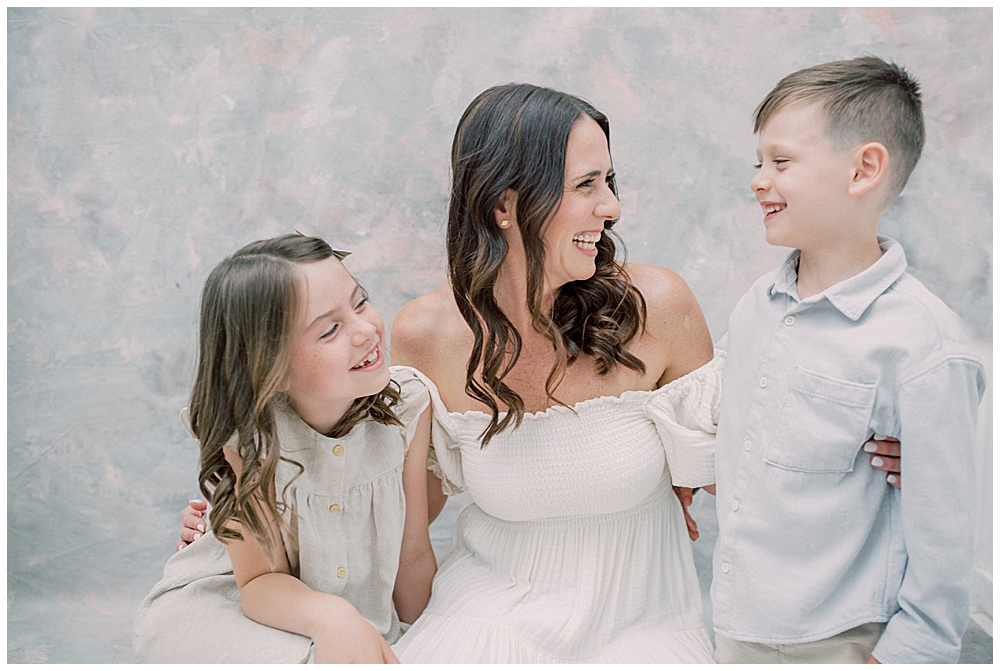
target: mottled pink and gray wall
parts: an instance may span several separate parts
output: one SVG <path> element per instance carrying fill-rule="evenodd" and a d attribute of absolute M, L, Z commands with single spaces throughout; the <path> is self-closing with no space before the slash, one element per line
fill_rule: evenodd
<path fill-rule="evenodd" d="M 8 661 L 129 661 L 131 618 L 173 549 L 180 508 L 196 493 L 197 449 L 177 420 L 191 381 L 199 291 L 212 266 L 247 241 L 299 229 L 356 251 L 347 264 L 365 283 L 389 321 L 406 302 L 444 281 L 443 233 L 451 136 L 463 108 L 488 85 L 523 80 L 582 95 L 609 115 L 623 211 L 620 228 L 632 260 L 671 266 L 686 279 L 701 302 L 715 338 L 723 334 L 728 312 L 754 279 L 779 263 L 786 250 L 768 248 L 749 184 L 755 160 L 750 115 L 757 102 L 782 75 L 817 62 L 872 53 L 905 65 L 923 84 L 928 134 L 924 155 L 903 195 L 886 215 L 882 231 L 903 243 L 913 273 L 964 318 L 992 362 L 992 9 L 557 9 L 148 10 L 8 9 Z M 982 523 L 981 560 L 992 567 L 992 517 Z M 984 451 L 982 490 L 992 508 L 992 458 Z"/>

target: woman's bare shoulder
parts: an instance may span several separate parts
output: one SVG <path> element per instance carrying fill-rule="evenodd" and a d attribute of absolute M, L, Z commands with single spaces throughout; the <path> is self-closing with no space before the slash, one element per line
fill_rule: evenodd
<path fill-rule="evenodd" d="M 628 263 L 624 267 L 631 282 L 641 293 L 647 304 L 647 309 L 650 316 L 656 315 L 665 316 L 670 315 L 681 316 L 692 313 L 701 314 L 701 309 L 692 291 L 680 275 L 668 268 L 646 264 Z"/>
<path fill-rule="evenodd" d="M 391 331 L 391 343 L 392 363 L 420 368 L 438 360 L 445 353 L 454 351 L 464 339 L 465 334 L 471 335 L 457 308 L 449 285 L 445 285 L 433 292 L 415 299 L 404 306 L 394 320 Z"/>
<path fill-rule="evenodd" d="M 642 295 L 646 303 L 647 313 L 645 336 L 656 351 L 664 354 L 666 358 L 660 384 L 665 383 L 695 369 L 711 359 L 713 352 L 711 337 L 702 310 L 690 287 L 677 273 L 667 268 L 642 264 L 626 264 L 625 269 L 632 283 Z"/>

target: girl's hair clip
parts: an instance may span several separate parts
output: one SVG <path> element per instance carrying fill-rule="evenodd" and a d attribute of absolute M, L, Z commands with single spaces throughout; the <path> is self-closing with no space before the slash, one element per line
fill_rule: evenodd
<path fill-rule="evenodd" d="M 335 249 L 331 247 L 333 254 L 338 260 L 342 260 L 352 253 L 351 251 L 341 250 Z M 297 229 L 294 229 L 296 234 L 306 237 L 314 237 L 312 236 L 308 236 Z"/>

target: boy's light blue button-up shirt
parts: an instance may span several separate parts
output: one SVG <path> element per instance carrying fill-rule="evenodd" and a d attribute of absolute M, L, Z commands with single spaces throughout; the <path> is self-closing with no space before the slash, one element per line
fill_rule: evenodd
<path fill-rule="evenodd" d="M 985 369 L 974 355 L 960 319 L 906 271 L 906 257 L 898 243 L 880 236 L 883 256 L 867 270 L 801 302 L 796 293 L 798 251 L 781 268 L 758 279 L 730 316 L 716 459 L 719 528 L 712 588 L 713 620 L 717 631 L 732 639 L 774 644 L 816 641 L 868 622 L 889 622 L 873 654 L 881 663 L 956 662 L 968 618 L 973 563 L 974 499 L 973 447 L 977 409 L 986 385 Z M 871 468 L 861 446 L 875 433 L 899 437 L 902 444 L 902 492 L 885 483 L 885 473 Z"/>

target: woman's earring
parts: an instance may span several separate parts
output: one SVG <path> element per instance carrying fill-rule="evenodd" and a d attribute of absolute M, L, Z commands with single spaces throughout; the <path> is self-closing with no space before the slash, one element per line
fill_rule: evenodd
<path fill-rule="evenodd" d="M 504 219 L 504 221 L 503 219 L 499 225 L 500 229 L 506 229 L 510 227 L 510 224 L 508 220 Z"/>

